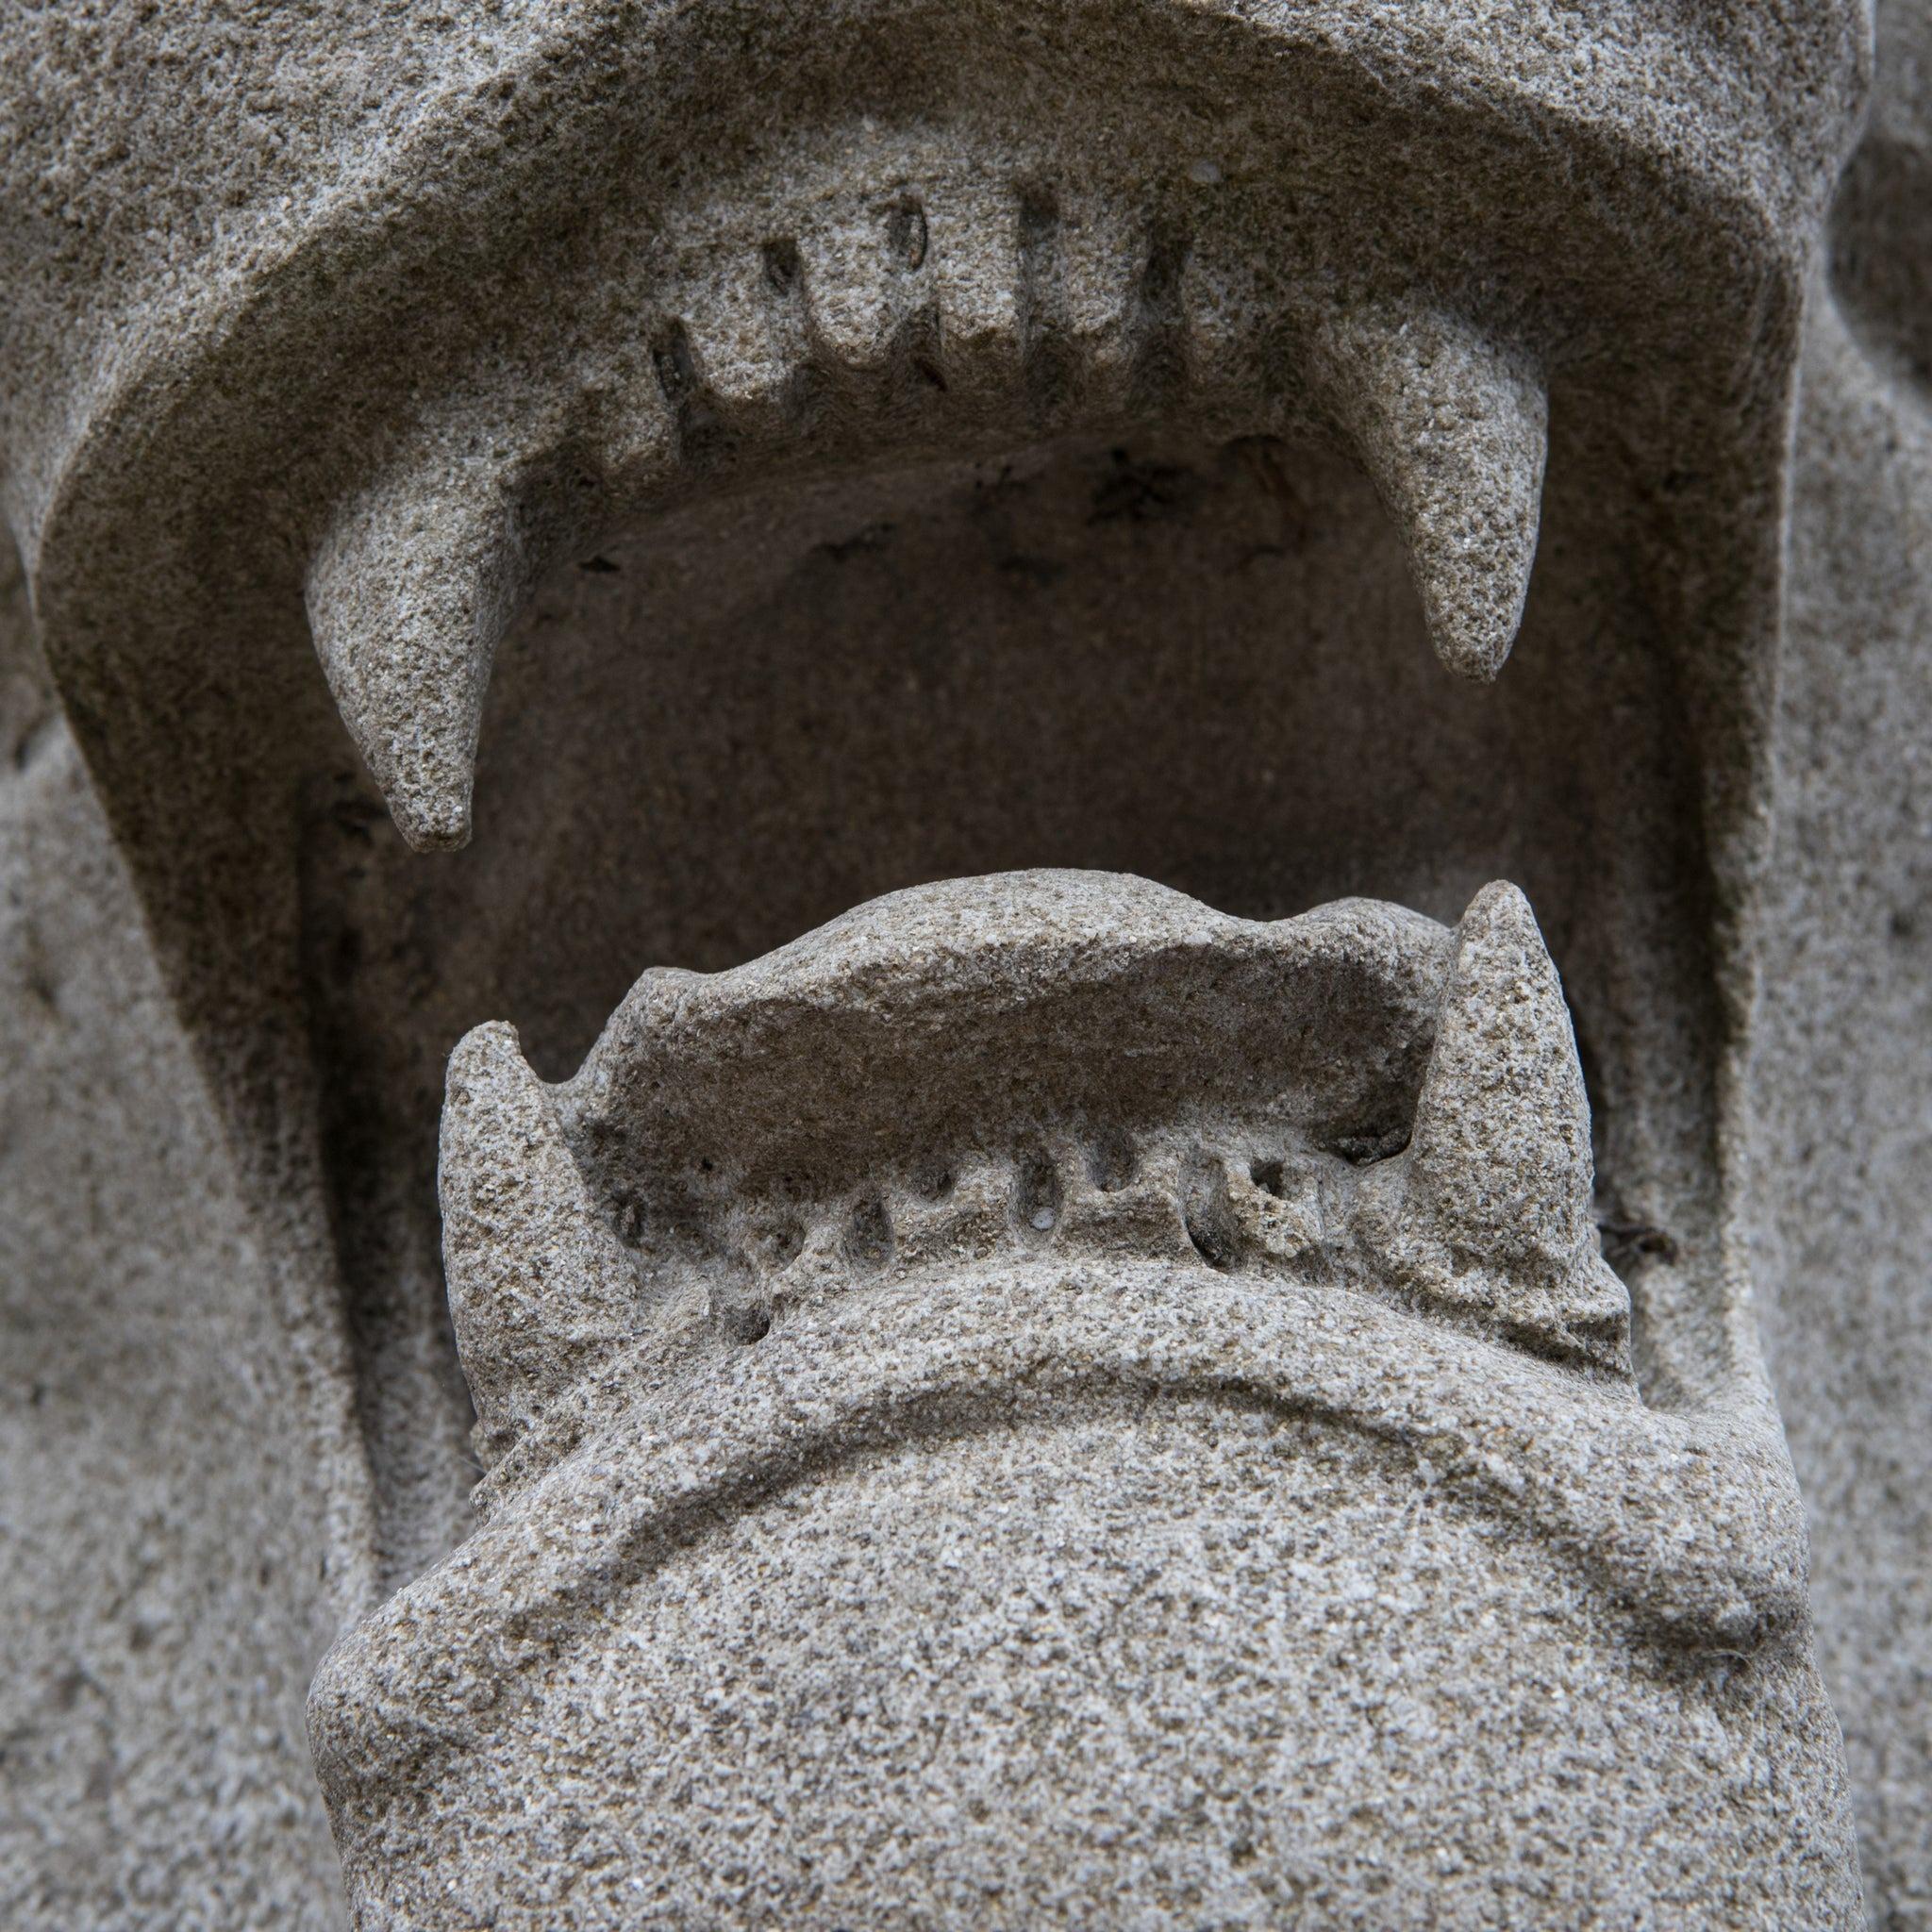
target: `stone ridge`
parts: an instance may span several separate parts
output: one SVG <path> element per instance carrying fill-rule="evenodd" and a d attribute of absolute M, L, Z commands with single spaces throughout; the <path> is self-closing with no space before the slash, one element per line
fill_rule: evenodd
<path fill-rule="evenodd" d="M 1667 1652 L 1724 1660 L 1772 1653 L 1804 1627 L 1798 1504 L 1763 1506 L 1761 1474 L 1783 1455 L 1775 1431 L 1746 1416 L 1660 1416 L 1628 1395 L 1345 1293 L 1324 1302 L 1304 1287 L 1257 1300 L 1236 1279 L 1208 1274 L 1184 1297 L 1164 1267 L 965 1272 L 938 1288 L 903 1282 L 871 1305 L 838 1304 L 813 1312 L 766 1348 L 741 1354 L 724 1374 L 690 1375 L 628 1402 L 596 1439 L 508 1493 L 475 1537 L 343 1640 L 320 1672 L 310 1702 L 310 1737 L 333 1806 L 380 1809 L 396 1790 L 421 1786 L 444 1760 L 490 1749 L 530 1676 L 600 1635 L 641 1577 L 806 1480 L 816 1495 L 891 1443 L 956 1441 L 1124 1401 L 1141 1410 L 1179 1397 L 1324 1418 L 1392 1448 L 1407 1476 L 1485 1514 L 1523 1524 Z M 431 1656 L 420 1641 L 425 1628 L 444 1633 Z"/>

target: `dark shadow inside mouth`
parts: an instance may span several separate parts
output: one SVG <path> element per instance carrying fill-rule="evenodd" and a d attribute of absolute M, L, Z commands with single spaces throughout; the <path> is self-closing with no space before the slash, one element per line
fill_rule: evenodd
<path fill-rule="evenodd" d="M 1700 1391 L 1692 1363 L 1713 1358 L 1718 1195 L 1713 1085 L 1720 1048 L 1697 758 L 1659 624 L 1626 547 L 1629 501 L 1557 408 L 1538 568 L 1523 635 L 1497 685 L 1479 691 L 1448 676 L 1430 651 L 1398 542 L 1365 480 L 1337 455 L 1266 439 L 1069 441 L 987 460 L 758 486 L 600 541 L 558 568 L 500 651 L 483 732 L 474 846 L 432 862 L 407 852 L 346 771 L 316 793 L 306 843 L 305 922 L 345 1271 L 368 1307 L 391 1307 L 404 1281 L 440 1313 L 433 1164 L 443 1058 L 470 1024 L 508 1017 L 545 1079 L 569 1074 L 641 969 L 657 963 L 712 972 L 758 956 L 885 891 L 931 880 L 1048 865 L 1135 873 L 1243 918 L 1275 919 L 1350 894 L 1391 899 L 1452 924 L 1481 885 L 1507 877 L 1527 891 L 1562 974 L 1589 1055 L 1602 1213 L 1616 1225 L 1667 1228 L 1674 1249 L 1610 1252 L 1637 1292 L 1645 1395 L 1670 1403 Z M 1400 1127 L 1370 1122 L 1358 1158 L 1396 1151 Z M 1653 1292 L 1669 1306 L 1661 1330 L 1641 1308 Z M 1209 1189 L 1198 1220 L 1219 1255 Z"/>

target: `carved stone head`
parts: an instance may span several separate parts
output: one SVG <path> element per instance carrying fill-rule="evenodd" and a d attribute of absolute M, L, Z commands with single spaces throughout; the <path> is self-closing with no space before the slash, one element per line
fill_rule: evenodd
<path fill-rule="evenodd" d="M 342 0 L 244 30 L 199 5 L 142 30 L 38 15 L 5 29 L 12 118 L 0 452 L 39 641 L 126 865 L 288 1346 L 319 1494 L 300 1504 L 341 1638 L 315 1680 L 309 1735 L 358 1924 L 1857 1924 L 1859 1890 L 1840 1740 L 1813 1655 L 1804 1516 L 1752 1305 L 1766 1237 L 1752 1060 L 1773 871 L 1778 665 L 1801 332 L 1826 208 L 1867 91 L 1869 23 L 1857 0 L 1417 5 L 1411 0 L 991 0 L 376 10 Z"/>

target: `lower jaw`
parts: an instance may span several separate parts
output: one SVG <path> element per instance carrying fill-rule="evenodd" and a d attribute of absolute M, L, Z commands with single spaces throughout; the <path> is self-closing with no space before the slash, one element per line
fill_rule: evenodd
<path fill-rule="evenodd" d="M 916 1907 L 994 1924 L 1215 1908 L 1237 1921 L 1315 1898 L 1341 1923 L 1425 1924 L 1493 1907 L 1496 1872 L 1535 1871 L 1523 1909 L 1585 1920 L 1720 1886 L 1745 1918 L 1849 1924 L 1857 1897 L 1829 1717 L 1808 1653 L 1801 1509 L 1774 1417 L 1735 1369 L 1712 1397 L 1661 1408 L 1622 1376 L 1546 1360 L 1345 1286 L 1241 1264 L 1188 1219 L 1178 1258 L 1082 1260 L 1080 1180 L 1049 1215 L 1074 1251 L 1014 1253 L 1041 1224 L 1019 1213 L 999 1255 L 874 1272 L 848 1254 L 835 1294 L 796 1297 L 735 1328 L 723 1309 L 607 1361 L 587 1402 L 525 1440 L 485 1482 L 483 1526 L 338 1645 L 310 1694 L 310 1736 L 353 1899 L 422 1926 L 628 1924 L 641 1910 L 709 1923 L 885 1924 Z M 754 1024 L 718 1048 L 737 1077 L 784 1085 Z M 615 1024 L 569 1091 L 587 1101 L 633 1049 Z M 679 1018 L 702 1004 L 674 974 L 658 1004 Z M 689 1163 L 705 1144 L 678 1116 L 667 1142 Z M 941 1184 L 951 1205 L 985 1190 L 961 1168 Z M 924 1252 L 916 1216 L 897 1223 L 900 1258 Z M 1241 982 L 1209 973 L 1195 1019 Z M 453 1215 L 452 1292 L 473 1249 Z"/>
<path fill-rule="evenodd" d="M 1169 1207 L 1174 1178 L 1145 1142 L 1123 1164 L 1090 1158 L 1036 1219 L 1025 1188 L 952 1162 L 927 1191 L 999 1249 L 972 1259 L 895 1195 L 891 1266 L 808 1237 L 807 1288 L 745 1324 L 710 1307 L 605 1361 L 583 1404 L 560 1407 L 491 1474 L 483 1526 L 338 1645 L 310 1695 L 311 1741 L 353 1898 L 418 1924 L 622 1924 L 642 1909 L 717 1923 L 884 1924 L 921 1901 L 991 1924 L 1217 1907 L 1253 1916 L 1318 1895 L 1340 1922 L 1432 1923 L 1535 1854 L 1534 1907 L 1582 1919 L 1724 1883 L 1746 1917 L 1849 1924 L 1857 1902 L 1827 1711 L 1808 1656 L 1801 1509 L 1774 1418 L 1741 1378 L 1673 1414 L 1627 1381 L 1376 1299 L 1375 1284 L 1292 1278 Z M 741 1008 L 676 974 L 648 982 L 641 1030 L 614 1020 L 556 1116 L 617 1175 L 652 1152 L 707 1170 L 708 1121 L 750 1165 L 861 1158 L 875 1130 L 927 1145 L 926 1102 L 822 1136 L 768 1097 L 827 1058 L 775 1050 L 788 1025 L 844 1024 L 787 968 Z M 1148 983 L 1170 996 L 1149 1036 L 1266 1085 L 1268 1048 L 1226 1056 L 1225 1008 L 1299 1039 L 1307 1013 L 1355 1012 L 1324 979 L 1285 980 L 1278 1010 L 1212 917 Z M 514 1177 L 450 1124 L 477 1107 L 469 1041 L 453 1066 L 444 1172 L 475 1173 L 544 1274 L 500 1277 L 542 1320 L 573 1289 L 551 1222 L 513 1205 Z M 1371 907 L 1293 925 L 1342 936 L 1405 1016 L 1442 972 L 1424 922 Z M 878 909 L 792 957 L 828 958 L 913 1056 L 936 1036 L 910 1022 L 892 974 L 947 975 L 860 935 L 896 929 Z M 1044 934 L 1065 947 L 1054 905 L 1166 902 L 1131 882 L 1041 876 L 908 895 L 917 909 L 1047 902 Z M 1129 1086 L 1140 1032 L 1102 1021 L 1097 1053 L 1055 1022 L 1039 1034 L 1048 1070 L 991 1083 L 1019 1110 L 1116 1048 Z M 1074 921 L 1068 974 L 1008 973 L 1029 1009 L 1057 986 L 1124 983 Z M 1395 1092 L 1415 1077 L 1370 1005 L 1343 1031 Z M 640 1144 L 592 1132 L 602 1093 L 618 1122 L 633 1101 L 672 1109 L 666 1130 Z M 446 1198 L 453 1299 L 475 1270 L 479 1231 L 462 1194 Z M 1081 1258 L 1096 1229 L 1142 1241 L 1167 1222 L 1174 1259 Z M 1465 1801 L 1509 1764 L 1505 1817 Z M 995 1062 L 1014 1049 L 989 1009 L 968 1006 Z M 1409 1148 L 1364 1170 L 1412 1173 L 1425 1143 L 1418 1110 Z M 1775 1824 L 1757 1792 L 1770 1765 L 1782 1782 Z"/>
<path fill-rule="evenodd" d="M 1824 1701 L 1808 1658 L 1799 1573 L 1800 1516 L 1775 1430 L 1760 1419 L 1689 1422 L 1577 1396 L 1562 1374 L 1386 1310 L 1162 1268 L 1081 1273 L 1035 1263 L 774 1326 L 734 1374 L 685 1382 L 518 1492 L 455 1557 L 404 1591 L 331 1654 L 310 1695 L 310 1736 L 352 1898 L 420 1926 L 628 1924 L 646 1908 L 716 1924 L 885 1924 L 925 1899 L 991 1924 L 1202 1907 L 1266 1915 L 1307 1890 L 1343 1923 L 1433 1924 L 1536 1854 L 1533 1908 L 1579 1918 L 1721 1886 L 1747 1918 L 1851 1924 L 1856 1901 Z M 1774 1828 L 1757 1781 L 1778 1765 Z"/>

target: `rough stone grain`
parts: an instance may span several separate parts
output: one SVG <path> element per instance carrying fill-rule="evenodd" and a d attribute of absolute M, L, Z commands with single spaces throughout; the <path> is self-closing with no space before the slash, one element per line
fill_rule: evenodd
<path fill-rule="evenodd" d="M 875 0 L 147 8 L 84 0 L 0 21 L 0 501 L 23 560 L 0 670 L 15 757 L 0 774 L 10 974 L 0 1215 L 8 1278 L 6 1816 L 0 1912 L 23 1924 L 325 1923 L 341 1909 L 290 1718 L 316 1659 L 319 1758 L 368 1923 L 854 1923 L 915 1894 L 929 1921 L 1643 1923 L 1840 1924 L 1856 1914 L 1834 1718 L 1820 1695 L 1778 1392 L 1810 1511 L 1821 1664 L 1847 1740 L 1873 1920 L 1931 1924 L 1921 1139 L 1928 1079 L 1914 748 L 1926 734 L 1927 10 L 1890 0 L 1874 54 L 1857 0 L 1496 6 L 1458 0 Z M 1253 1096 L 1215 1087 L 1230 1047 L 1300 1093 L 1345 1024 L 1272 1060 L 1249 996 L 1159 956 L 1131 1010 L 1105 1005 L 1120 952 L 1015 951 L 1073 1004 L 1024 1063 L 943 1017 L 991 969 L 982 941 L 1043 929 L 1026 891 L 937 882 L 1073 867 L 1078 932 L 1262 933 L 1384 933 L 1371 1012 L 1399 1044 L 1359 1117 L 1251 1147 Z M 875 960 L 882 919 L 901 935 L 898 1007 L 841 968 L 812 1026 L 735 999 L 828 946 Z M 1194 1090 L 1101 1077 L 1150 1011 L 1193 1049 Z M 599 1101 L 633 1022 L 690 1086 Z M 748 1087 L 730 1028 L 766 1026 L 778 1058 Z M 449 1182 L 515 1116 L 524 1158 Z"/>

